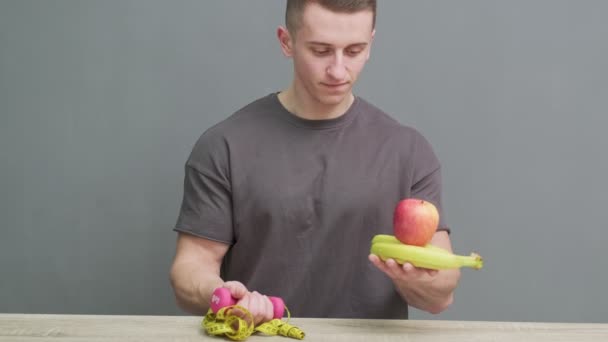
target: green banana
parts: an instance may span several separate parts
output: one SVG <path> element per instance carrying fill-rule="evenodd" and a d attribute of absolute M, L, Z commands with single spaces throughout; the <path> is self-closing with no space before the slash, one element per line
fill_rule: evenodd
<path fill-rule="evenodd" d="M 377 243 L 401 243 L 395 236 L 386 234 L 377 234 L 379 235 L 375 235 L 372 239 L 372 244 Z"/>
<path fill-rule="evenodd" d="M 375 236 L 372 240 L 371 249 L 371 253 L 377 255 L 383 260 L 390 258 L 401 264 L 408 262 L 417 267 L 431 269 L 447 269 L 465 267 L 480 269 L 483 267 L 483 259 L 478 254 L 473 253 L 469 256 L 456 255 L 442 248 L 428 244 L 425 247 L 403 244 L 393 236 L 381 234 Z"/>
<path fill-rule="evenodd" d="M 372 241 L 372 245 L 376 243 L 389 243 L 398 244 L 402 245 L 403 243 L 399 241 L 396 237 L 392 235 L 382 234 L 378 234 L 373 237 Z M 445 249 L 431 244 L 428 244 L 423 247 L 430 249 L 446 253 L 448 253 L 452 254 L 451 252 Z"/>

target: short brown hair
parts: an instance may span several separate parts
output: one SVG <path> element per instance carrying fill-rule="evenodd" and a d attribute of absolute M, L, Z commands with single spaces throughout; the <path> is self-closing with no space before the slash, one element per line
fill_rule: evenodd
<path fill-rule="evenodd" d="M 334 12 L 343 13 L 353 13 L 365 10 L 370 10 L 373 14 L 373 18 L 372 27 L 375 27 L 376 15 L 376 0 L 287 0 L 287 3 L 285 15 L 285 22 L 288 30 L 294 34 L 301 22 L 301 16 L 306 6 L 310 3 L 316 3 L 325 8 Z"/>

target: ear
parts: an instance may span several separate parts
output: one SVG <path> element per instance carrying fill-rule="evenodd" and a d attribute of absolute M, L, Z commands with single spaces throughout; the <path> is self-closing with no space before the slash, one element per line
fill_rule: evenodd
<path fill-rule="evenodd" d="M 374 28 L 371 34 L 371 37 L 370 42 L 368 47 L 367 52 L 366 60 L 369 60 L 371 51 L 372 44 L 374 39 L 376 30 Z"/>
<path fill-rule="evenodd" d="M 287 57 L 292 57 L 293 55 L 293 40 L 288 30 L 283 26 L 279 26 L 277 30 L 277 37 L 279 41 L 283 54 Z"/>

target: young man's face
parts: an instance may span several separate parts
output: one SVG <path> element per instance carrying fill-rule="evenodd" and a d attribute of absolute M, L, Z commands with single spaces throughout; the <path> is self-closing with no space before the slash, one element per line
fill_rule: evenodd
<path fill-rule="evenodd" d="M 302 15 L 301 24 L 291 42 L 291 55 L 294 61 L 295 82 L 299 92 L 304 91 L 306 97 L 324 105 L 337 105 L 349 100 L 352 88 L 369 57 L 370 49 L 374 33 L 373 26 L 373 15 L 371 11 L 364 11 L 353 13 L 336 13 L 326 9 L 315 3 L 307 5 Z"/>

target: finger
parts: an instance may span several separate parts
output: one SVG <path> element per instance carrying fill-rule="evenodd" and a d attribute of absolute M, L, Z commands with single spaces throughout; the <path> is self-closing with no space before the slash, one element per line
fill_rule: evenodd
<path fill-rule="evenodd" d="M 389 258 L 384 261 L 384 266 L 385 272 L 393 281 L 402 280 L 404 279 L 404 275 L 405 275 L 401 267 L 394 259 L 390 258 Z"/>
<path fill-rule="evenodd" d="M 428 275 L 432 277 L 436 276 L 438 274 L 438 270 L 432 269 L 426 269 Z"/>
<path fill-rule="evenodd" d="M 388 273 L 389 271 L 384 262 L 377 256 L 376 255 L 370 254 L 368 257 L 368 258 L 372 264 L 386 274 L 389 275 Z"/>
<path fill-rule="evenodd" d="M 273 319 L 274 317 L 274 308 L 272 303 L 268 297 L 269 296 L 264 295 L 263 298 L 265 305 L 265 310 L 264 321 L 269 321 Z"/>
<path fill-rule="evenodd" d="M 428 276 L 430 270 L 425 268 L 420 268 L 410 263 L 405 263 L 402 267 L 403 270 L 406 275 L 410 277 L 416 277 L 416 278 Z"/>
<path fill-rule="evenodd" d="M 376 255 L 372 254 L 369 254 L 368 257 L 369 261 L 377 267 L 381 269 L 384 269 L 384 265 L 380 258 Z"/>
<path fill-rule="evenodd" d="M 238 281 L 228 281 L 223 284 L 223 287 L 229 289 L 231 293 L 231 296 L 236 299 L 240 299 L 244 297 L 248 292 L 247 287 L 246 289 L 245 285 Z"/>
<path fill-rule="evenodd" d="M 240 306 L 250 311 L 251 299 L 251 298 L 250 294 L 247 294 L 239 300 L 237 301 L 236 305 Z"/>
<path fill-rule="evenodd" d="M 401 267 L 403 271 L 407 274 L 412 274 L 416 272 L 416 270 L 415 266 L 410 263 L 406 262 Z"/>
<path fill-rule="evenodd" d="M 266 308 L 265 304 L 264 299 L 260 293 L 256 291 L 253 291 L 251 297 L 250 306 L 251 310 L 250 310 L 254 318 L 255 325 L 257 325 L 264 321 L 266 314 Z"/>
<path fill-rule="evenodd" d="M 436 275 L 438 271 L 433 269 L 421 268 L 417 267 L 410 263 L 404 263 L 402 267 L 404 271 L 407 275 L 418 277 L 429 276 L 434 276 Z"/>
<path fill-rule="evenodd" d="M 394 260 L 389 258 L 383 261 L 377 256 L 372 254 L 368 257 L 371 262 L 388 276 L 393 279 L 395 279 L 400 276 L 401 272 L 398 269 L 398 264 Z"/>
<path fill-rule="evenodd" d="M 261 319 L 259 316 L 260 316 L 259 311 L 259 301 L 257 297 L 257 292 L 252 292 L 250 296 L 249 310 L 253 317 L 255 326 L 256 325 L 258 325 Z"/>
<path fill-rule="evenodd" d="M 230 312 L 233 314 L 245 320 L 246 320 L 247 324 L 254 324 L 255 320 L 252 313 L 251 312 L 251 296 L 250 294 L 246 294 L 243 298 L 236 303 L 236 305 L 240 306 L 249 311 L 251 315 L 251 316 L 246 313 L 240 309 L 239 308 L 235 308 Z M 253 321 L 250 320 L 253 319 Z"/>
<path fill-rule="evenodd" d="M 254 307 L 256 324 L 259 324 L 268 321 L 272 320 L 274 312 L 272 303 L 267 296 L 263 295 L 256 291 L 252 292 L 252 307 Z"/>
<path fill-rule="evenodd" d="M 403 267 L 397 263 L 394 259 L 388 258 L 385 262 L 387 268 L 392 279 L 400 279 L 404 277 L 404 275 L 408 274 L 403 271 L 405 271 Z"/>

